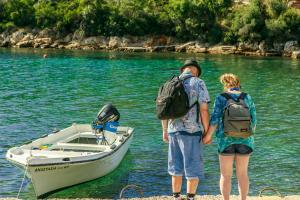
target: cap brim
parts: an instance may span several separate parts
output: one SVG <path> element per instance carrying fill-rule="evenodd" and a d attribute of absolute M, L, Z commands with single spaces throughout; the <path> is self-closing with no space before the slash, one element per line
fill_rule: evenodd
<path fill-rule="evenodd" d="M 196 67 L 198 70 L 198 78 L 200 75 L 201 71 L 199 70 L 199 66 L 197 66 L 193 64 L 189 63 L 190 64 L 186 64 L 180 67 L 181 74 L 185 68 L 189 66 Z"/>

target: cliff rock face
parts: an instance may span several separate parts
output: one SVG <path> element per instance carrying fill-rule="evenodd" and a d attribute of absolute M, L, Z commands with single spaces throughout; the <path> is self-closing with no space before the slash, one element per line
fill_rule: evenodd
<path fill-rule="evenodd" d="M 57 34 L 56 32 L 50 29 L 38 30 L 40 29 L 20 29 L 11 33 L 7 31 L 0 34 L 0 47 L 10 47 L 25 48 L 29 47 L 38 48 L 76 49 L 91 50 L 126 51 L 131 52 L 175 52 L 198 53 L 223 54 L 236 54 L 262 56 L 281 56 L 281 55 L 300 59 L 300 47 L 297 41 L 289 41 L 285 43 L 268 43 L 264 41 L 251 43 L 243 42 L 233 45 L 225 45 L 221 44 L 215 45 L 210 45 L 206 43 L 202 43 L 199 41 L 192 41 L 184 43 L 179 42 L 176 38 L 164 36 L 165 35 L 155 36 L 144 36 L 140 37 L 136 36 L 127 36 L 119 37 L 115 36 L 107 37 L 101 36 L 83 37 L 82 32 L 77 32 L 65 36 Z"/>
<path fill-rule="evenodd" d="M 238 49 L 236 50 L 241 51 L 246 51 L 255 52 L 259 50 L 259 44 L 258 42 L 252 43 L 248 43 L 242 42 L 238 44 Z"/>
<path fill-rule="evenodd" d="M 292 52 L 295 51 L 300 50 L 298 43 L 298 41 L 289 41 L 285 43 L 284 48 L 284 55 L 287 56 L 291 56 Z"/>
<path fill-rule="evenodd" d="M 21 41 L 27 33 L 28 32 L 24 29 L 21 29 L 13 33 L 12 34 L 10 38 L 10 44 L 13 45 L 14 45 Z"/>

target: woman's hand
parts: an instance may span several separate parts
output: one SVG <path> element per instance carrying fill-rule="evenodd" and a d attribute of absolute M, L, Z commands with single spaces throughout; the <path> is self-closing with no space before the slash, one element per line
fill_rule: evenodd
<path fill-rule="evenodd" d="M 203 138 L 203 144 L 211 144 L 212 143 L 212 139 L 211 135 L 206 134 Z"/>
<path fill-rule="evenodd" d="M 163 140 L 165 143 L 169 143 L 168 132 L 167 131 L 163 131 Z"/>

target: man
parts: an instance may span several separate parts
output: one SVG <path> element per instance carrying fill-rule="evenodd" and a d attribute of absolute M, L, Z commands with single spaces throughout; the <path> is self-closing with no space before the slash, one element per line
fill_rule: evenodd
<path fill-rule="evenodd" d="M 204 81 L 198 78 L 201 74 L 201 69 L 196 60 L 190 59 L 185 61 L 184 65 L 180 68 L 181 72 L 180 79 L 183 80 L 184 88 L 189 98 L 189 104 L 192 105 L 196 102 L 199 103 L 194 105 L 184 117 L 172 120 L 162 120 L 163 138 L 164 141 L 169 143 L 168 160 L 168 171 L 172 178 L 172 187 L 173 195 L 175 200 L 180 200 L 181 198 L 182 176 L 185 175 L 187 182 L 187 200 L 193 200 L 199 183 L 199 179 L 203 178 L 202 141 L 201 143 L 202 134 L 207 131 L 209 124 L 209 118 L 208 105 L 210 98 Z"/>

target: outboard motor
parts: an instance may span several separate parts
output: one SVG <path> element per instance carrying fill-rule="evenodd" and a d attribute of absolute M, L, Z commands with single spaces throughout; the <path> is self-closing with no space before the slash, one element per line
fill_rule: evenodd
<path fill-rule="evenodd" d="M 106 104 L 108 105 L 103 106 L 101 110 L 98 112 L 97 119 L 100 124 L 105 124 L 107 122 L 117 122 L 120 118 L 120 114 L 116 108 L 111 104 Z"/>
<path fill-rule="evenodd" d="M 105 105 L 104 105 L 98 113 L 96 119 L 93 121 L 91 126 L 95 133 L 98 139 L 98 145 L 99 143 L 105 145 L 107 145 L 108 144 L 104 135 L 104 131 L 106 130 L 112 132 L 116 132 L 119 125 L 118 119 L 119 121 L 120 117 L 120 114 L 116 108 L 111 104 L 110 103 Z M 99 134 L 101 134 L 102 135 L 98 137 Z"/>

